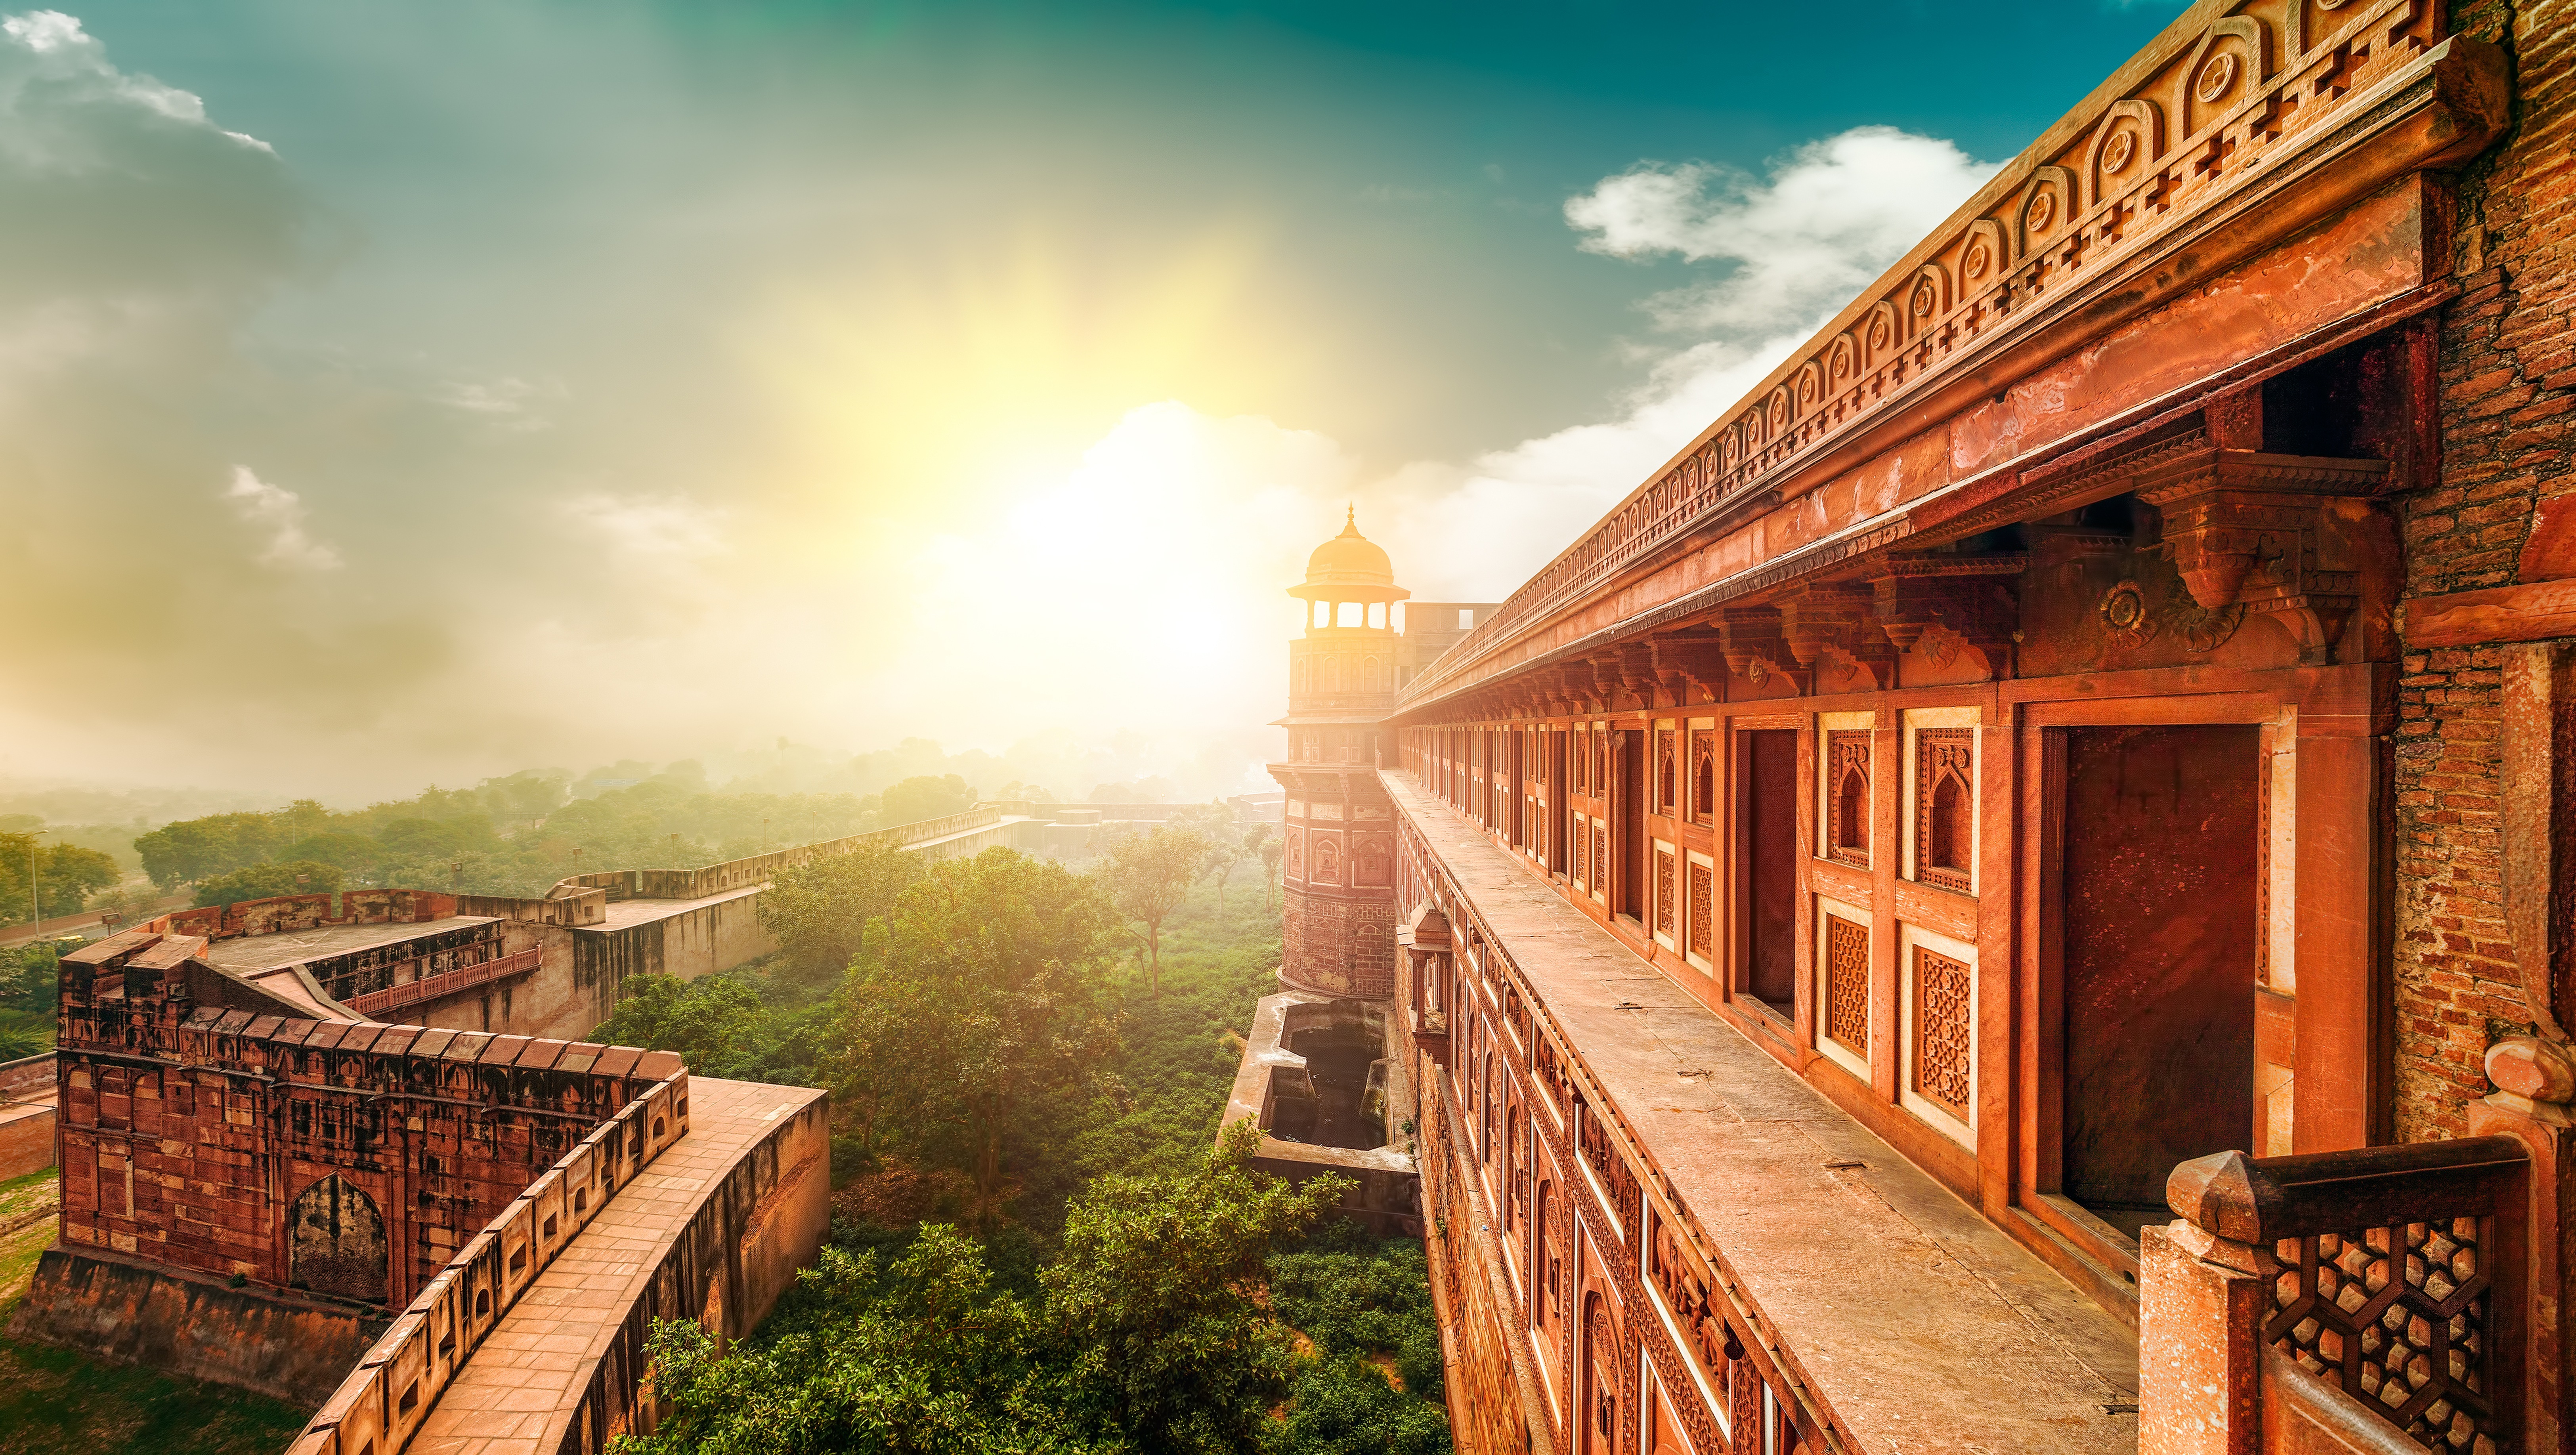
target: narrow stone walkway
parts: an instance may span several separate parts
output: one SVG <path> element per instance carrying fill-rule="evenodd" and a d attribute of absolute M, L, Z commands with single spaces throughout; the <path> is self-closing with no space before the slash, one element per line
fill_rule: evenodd
<path fill-rule="evenodd" d="M 1806 1379 L 1868 1451 L 2122 1452 L 2138 1447 L 2136 1334 L 1890 1146 L 1631 952 L 1468 821 L 1403 774 L 1381 774 L 1389 792 L 1472 903 L 1705 1234 L 1712 1239 Z"/>
<path fill-rule="evenodd" d="M 672 1245 L 749 1149 L 786 1117 L 825 1095 L 822 1090 L 692 1077 L 689 1086 L 689 1131 L 616 1195 L 541 1273 L 465 1365 L 406 1448 L 413 1455 L 554 1455 L 594 1371 Z"/>

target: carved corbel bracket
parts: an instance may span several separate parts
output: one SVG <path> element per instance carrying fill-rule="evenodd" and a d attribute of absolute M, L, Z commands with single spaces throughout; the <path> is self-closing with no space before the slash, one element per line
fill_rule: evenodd
<path fill-rule="evenodd" d="M 1688 636 L 1669 635 L 1656 637 L 1650 642 L 1658 674 L 1670 684 L 1676 684 L 1675 704 L 1687 701 L 1687 692 L 1678 689 L 1695 685 L 1713 701 L 1724 701 L 1729 666 L 1719 637 L 1708 635 Z"/>
<path fill-rule="evenodd" d="M 1806 669 L 1794 664 L 1785 639 L 1780 611 L 1764 606 L 1725 608 L 1717 618 L 1721 655 L 1729 670 L 1759 688 L 1776 675 L 1786 675 L 1798 691 L 1806 691 Z"/>
<path fill-rule="evenodd" d="M 1656 693 L 1658 682 L 1651 646 L 1643 642 L 1630 642 L 1619 645 L 1614 659 L 1617 678 L 1621 690 L 1635 699 L 1638 706 L 1650 710 L 1657 706 Z"/>
<path fill-rule="evenodd" d="M 1564 664 L 1559 670 L 1559 679 L 1575 715 L 1605 710 L 1611 698 L 1612 682 L 1605 675 L 1598 663 L 1587 660 Z"/>
<path fill-rule="evenodd" d="M 2297 641 L 2305 664 L 2324 664 L 2358 602 L 2358 572 L 2344 558 L 2340 536 L 2324 528 L 2324 514 L 2337 503 L 2361 503 L 2376 492 L 2388 469 L 2387 462 L 2270 455 L 2243 450 L 2210 449 L 2170 462 L 2137 491 L 2140 499 L 2164 512 L 2163 538 L 2192 599 L 2211 613 L 2241 603 L 2249 614 L 2276 614 Z"/>
<path fill-rule="evenodd" d="M 1972 555 L 1921 554 L 1892 557 L 1871 574 L 1874 613 L 1886 637 L 1898 651 L 1914 651 L 1927 633 L 1939 631 L 1978 651 L 1995 678 L 2010 677 L 2020 616 L 2015 585 L 2030 560 L 2023 552 Z"/>
<path fill-rule="evenodd" d="M 1798 665 L 1812 672 L 1820 661 L 1830 659 L 1848 663 L 1868 673 L 1877 688 L 1893 687 L 1895 650 L 1882 631 L 1876 630 L 1872 619 L 1870 590 L 1863 585 L 1840 583 L 1810 583 L 1779 598 L 1785 644 Z"/>

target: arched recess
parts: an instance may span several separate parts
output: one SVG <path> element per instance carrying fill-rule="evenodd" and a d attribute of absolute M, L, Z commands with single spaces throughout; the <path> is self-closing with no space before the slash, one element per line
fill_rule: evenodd
<path fill-rule="evenodd" d="M 2194 51 L 2179 77 L 2183 135 L 2188 138 L 2228 113 L 2276 72 L 2266 27 L 2254 17 L 2236 15 L 2215 22 Z"/>
<path fill-rule="evenodd" d="M 1960 274 L 1963 297 L 1972 297 L 1993 286 L 2011 261 L 2001 227 L 1991 217 L 1979 217 L 1969 224 L 1961 251 Z"/>
<path fill-rule="evenodd" d="M 2162 109 L 2150 100 L 2131 98 L 2111 103 L 2096 131 L 2085 161 L 2088 190 L 2087 206 L 2097 206 L 2139 179 L 2162 159 L 2166 146 Z"/>
<path fill-rule="evenodd" d="M 290 1283 L 323 1294 L 377 1304 L 386 1302 L 389 1250 L 384 1221 L 375 1201 L 362 1189 L 333 1174 L 312 1183 L 290 1206 L 287 1233 Z"/>
<path fill-rule="evenodd" d="M 1875 369 L 1900 352 L 1904 341 L 1901 318 L 1894 303 L 1883 299 L 1872 306 L 1860 330 L 1860 336 L 1865 345 L 1865 361 L 1868 368 Z"/>
<path fill-rule="evenodd" d="M 1587 1288 L 1583 1301 L 1581 1351 L 1581 1387 L 1578 1401 L 1579 1449 L 1586 1455 L 1618 1455 L 1622 1427 L 1620 1366 L 1616 1323 L 1602 1294 Z"/>
<path fill-rule="evenodd" d="M 2028 258 L 2051 246 L 2065 235 L 2078 216 L 2079 205 L 2074 175 L 2065 168 L 2053 166 L 2036 167 L 2016 215 L 2017 257 Z"/>
<path fill-rule="evenodd" d="M 1938 262 L 1926 262 L 1917 271 L 1915 278 L 1904 295 L 1908 337 L 1918 337 L 1932 329 L 1950 311 L 1955 299 L 1948 272 Z"/>

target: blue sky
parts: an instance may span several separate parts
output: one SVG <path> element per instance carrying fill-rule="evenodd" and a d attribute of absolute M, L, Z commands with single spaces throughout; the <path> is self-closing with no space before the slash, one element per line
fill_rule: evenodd
<path fill-rule="evenodd" d="M 1498 597 L 2160 27 L 2179 7 L 1779 6 L 235 4 L 159 0 L 0 14 L 0 231 L 0 425 L 0 489 L 32 528 L 0 551 L 0 612 L 39 621 L 0 694 L 0 774 L 380 791 L 552 761 L 675 756 L 778 735 L 859 748 L 915 732 L 996 745 L 1040 729 L 1246 732 L 1275 713 L 1286 579 L 1350 497 L 1423 595 Z M 190 679 L 205 702 L 192 719 L 44 683 Z"/>

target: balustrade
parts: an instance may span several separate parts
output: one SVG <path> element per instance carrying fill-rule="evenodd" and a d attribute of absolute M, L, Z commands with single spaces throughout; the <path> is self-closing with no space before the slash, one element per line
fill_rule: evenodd
<path fill-rule="evenodd" d="M 2167 1200 L 2183 1220 L 2141 1235 L 2142 1448 L 2158 1452 L 2342 1449 L 2381 1452 L 2409 1447 L 2489 1455 L 2515 1449 L 2523 1424 L 2523 1355 L 2531 1152 L 2515 1135 L 2492 1136 L 2263 1159 L 2230 1152 L 2183 1162 L 2170 1177 Z"/>

